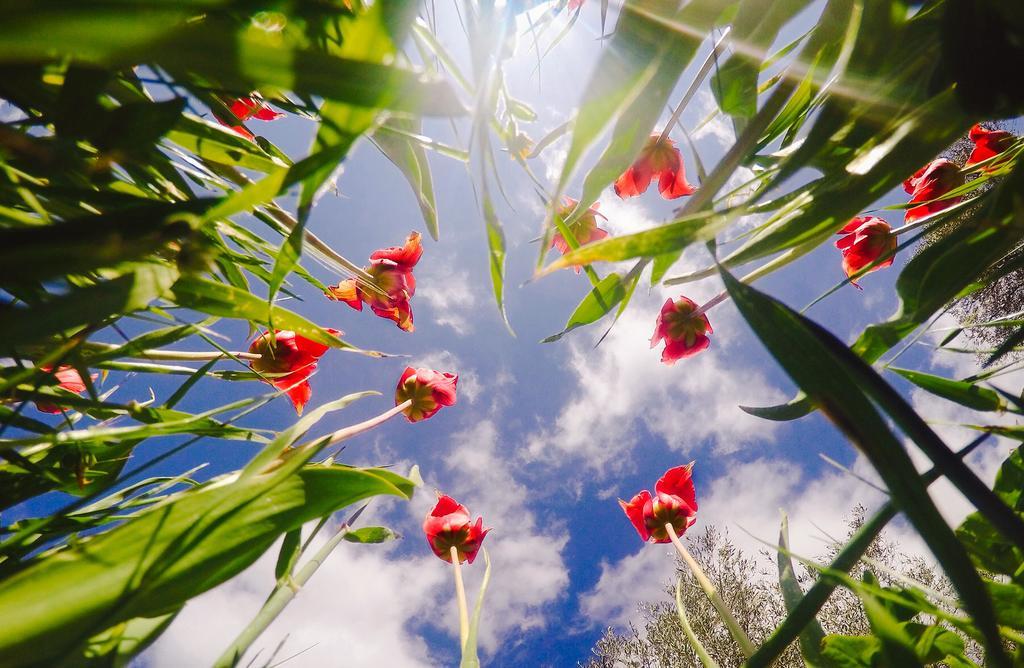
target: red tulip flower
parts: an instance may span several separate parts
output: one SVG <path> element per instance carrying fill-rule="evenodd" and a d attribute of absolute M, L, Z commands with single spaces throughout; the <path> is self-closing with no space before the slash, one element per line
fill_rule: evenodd
<path fill-rule="evenodd" d="M 651 340 L 652 349 L 664 338 L 666 344 L 660 360 L 667 365 L 673 365 L 677 360 L 694 355 L 709 347 L 711 341 L 707 335 L 713 333 L 713 331 L 706 314 L 692 315 L 698 308 L 697 304 L 688 298 L 682 296 L 677 300 L 668 299 L 663 306 L 658 317 L 654 334 Z"/>
<path fill-rule="evenodd" d="M 658 133 L 650 136 L 639 157 L 615 182 L 614 189 L 617 195 L 623 199 L 639 195 L 646 191 L 653 178 L 657 177 L 659 190 L 664 199 L 673 199 L 692 194 L 696 189 L 686 181 L 684 162 L 679 150 L 671 139 L 662 138 Z"/>
<path fill-rule="evenodd" d="M 312 392 L 308 379 L 316 369 L 318 360 L 327 350 L 328 346 L 310 340 L 292 331 L 284 330 L 276 330 L 273 342 L 268 333 L 264 332 L 253 341 L 249 349 L 249 353 L 260 354 L 261 358 L 250 361 L 250 368 L 262 374 L 268 374 L 267 381 L 276 388 L 285 392 L 292 403 L 297 414 L 301 415 L 305 406 L 311 398 Z M 326 329 L 333 335 L 338 336 L 343 333 L 335 329 Z"/>
<path fill-rule="evenodd" d="M 855 217 L 837 233 L 845 236 L 835 242 L 835 246 L 842 251 L 842 267 L 847 276 L 851 277 L 886 253 L 892 253 L 897 248 L 897 239 L 888 223 L 875 216 Z M 872 268 L 869 273 L 892 265 L 895 257 L 891 256 Z M 855 281 L 851 281 L 854 286 L 861 288 Z"/>
<path fill-rule="evenodd" d="M 966 166 L 967 168 L 1001 154 L 1012 146 L 1016 140 L 1015 134 L 1000 130 L 990 130 L 983 128 L 979 123 L 971 128 L 969 135 L 975 147 L 967 161 Z M 995 171 L 1006 164 L 1004 160 L 998 160 L 983 168 L 987 172 Z"/>
<path fill-rule="evenodd" d="M 80 394 L 86 390 L 86 385 L 78 371 L 73 367 L 64 365 L 59 367 L 54 373 L 51 366 L 43 366 L 39 368 L 43 371 L 49 373 L 55 377 L 58 382 L 58 387 L 76 394 Z M 52 399 L 37 399 L 33 401 L 39 411 L 52 414 L 60 413 L 61 409 L 58 404 L 54 403 Z"/>
<path fill-rule="evenodd" d="M 435 506 L 425 518 L 423 528 L 425 535 L 433 553 L 443 560 L 452 563 L 452 546 L 456 550 L 459 562 L 473 563 L 485 537 L 491 529 L 483 529 L 481 516 L 473 523 L 468 509 L 449 496 L 438 493 L 438 500 Z"/>
<path fill-rule="evenodd" d="M 400 329 L 409 332 L 414 331 L 413 316 L 409 301 L 415 292 L 415 279 L 412 271 L 422 255 L 421 235 L 417 232 L 411 232 L 403 247 L 392 247 L 376 251 L 370 256 L 371 264 L 363 269 L 372 277 L 372 285 L 363 284 L 354 278 L 342 281 L 336 286 L 330 287 L 325 294 L 330 299 L 343 302 L 360 312 L 365 302 L 376 315 L 394 321 Z"/>
<path fill-rule="evenodd" d="M 403 246 L 386 248 L 375 251 L 370 257 L 370 261 L 389 261 L 403 270 L 411 272 L 422 256 L 423 252 L 420 232 L 411 232 Z"/>
<path fill-rule="evenodd" d="M 910 204 L 925 202 L 919 206 L 908 209 L 905 214 L 905 221 L 909 223 L 946 209 L 961 201 L 961 196 L 943 199 L 945 194 L 964 184 L 964 176 L 957 165 L 946 159 L 937 159 L 922 168 L 903 183 L 904 190 L 911 195 Z"/>
<path fill-rule="evenodd" d="M 608 232 L 601 228 L 597 227 L 597 216 L 608 219 L 597 211 L 599 204 L 595 204 L 568 227 L 576 241 L 580 246 L 608 237 Z M 550 248 L 555 248 L 564 256 L 571 248 L 560 231 L 556 231 L 552 238 Z M 560 206 L 556 214 L 564 221 L 575 208 L 579 201 L 566 197 L 564 204 Z M 581 267 L 577 266 L 573 268 L 577 274 L 581 272 Z"/>
<path fill-rule="evenodd" d="M 232 113 L 239 121 L 243 122 L 253 119 L 264 121 L 273 121 L 285 115 L 275 111 L 268 106 L 259 95 L 254 94 L 249 96 L 232 100 L 228 105 Z M 251 140 L 254 139 L 254 135 L 243 125 L 217 118 L 221 123 L 231 127 L 234 131 Z"/>
<path fill-rule="evenodd" d="M 407 367 L 400 378 L 396 389 L 395 400 L 396 407 L 410 399 L 413 403 L 403 411 L 410 422 L 417 422 L 430 418 L 443 407 L 455 405 L 458 374 L 444 373 L 424 368 L 416 369 Z"/>
<path fill-rule="evenodd" d="M 671 525 L 678 537 L 683 535 L 687 529 L 696 522 L 697 504 L 695 498 L 695 491 L 691 473 L 694 463 L 669 469 L 657 482 L 654 496 L 646 489 L 635 495 L 629 503 L 619 499 L 620 505 L 644 542 L 652 540 L 656 543 L 667 543 L 671 541 L 666 525 Z"/>

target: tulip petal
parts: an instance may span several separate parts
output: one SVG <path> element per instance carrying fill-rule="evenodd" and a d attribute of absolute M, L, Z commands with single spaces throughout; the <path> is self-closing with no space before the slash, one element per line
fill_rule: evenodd
<path fill-rule="evenodd" d="M 697 508 L 695 497 L 695 490 L 692 478 L 692 472 L 693 462 L 689 464 L 675 467 L 667 471 L 657 482 L 655 488 L 655 492 L 667 494 L 678 497 L 684 501 L 695 512 Z"/>
<path fill-rule="evenodd" d="M 619 504 L 634 527 L 644 542 L 648 541 L 651 535 L 646 525 L 644 517 L 644 507 L 651 502 L 651 494 L 647 490 L 643 490 L 634 496 L 628 504 L 619 498 Z"/>
<path fill-rule="evenodd" d="M 329 287 L 325 295 L 331 300 L 344 302 L 352 308 L 358 311 L 362 311 L 362 302 L 355 278 L 342 281 L 336 286 Z"/>
<path fill-rule="evenodd" d="M 687 182 L 683 165 L 680 163 L 678 169 L 674 171 L 668 170 L 662 172 L 659 178 L 659 191 L 663 198 L 668 199 L 675 199 L 684 196 L 692 195 L 695 191 L 695 188 Z"/>

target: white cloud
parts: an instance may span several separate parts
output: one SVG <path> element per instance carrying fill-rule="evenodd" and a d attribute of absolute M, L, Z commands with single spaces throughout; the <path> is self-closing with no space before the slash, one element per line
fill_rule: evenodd
<path fill-rule="evenodd" d="M 397 668 L 416 668 L 437 665 L 425 641 L 410 629 L 444 601 L 445 570 L 433 568 L 433 555 L 404 559 L 387 558 L 396 546 L 341 544 L 285 610 L 258 639 L 248 657 L 257 653 L 265 660 L 281 640 L 285 640 L 277 660 L 305 650 L 288 664 L 297 668 L 337 665 L 341 656 L 345 666 L 393 666 Z M 271 550 L 256 564 L 236 578 L 190 602 L 169 629 L 143 657 L 144 663 L 154 668 L 209 665 L 259 610 L 274 582 L 273 572 L 276 550 Z"/>
<path fill-rule="evenodd" d="M 423 489 L 396 514 L 375 503 L 360 520 L 361 525 L 380 524 L 395 526 L 416 546 L 414 557 L 398 555 L 399 544 L 364 546 L 341 544 L 254 646 L 264 658 L 287 635 L 279 659 L 307 649 L 289 663 L 297 668 L 336 665 L 341 655 L 345 666 L 421 667 L 452 663 L 457 650 L 458 624 L 451 567 L 430 554 L 421 532 L 422 519 L 435 502 L 432 493 Z M 481 622 L 480 641 L 483 652 L 492 653 L 529 630 L 547 625 L 547 606 L 565 596 L 569 575 L 561 555 L 569 538 L 563 527 L 541 526 L 535 516 L 528 487 L 516 478 L 503 459 L 504 447 L 494 423 L 486 420 L 452 437 L 453 448 L 441 459 L 443 488 L 485 519 L 485 526 L 495 527 L 484 542 L 494 564 Z M 156 668 L 210 664 L 257 612 L 272 587 L 276 549 L 272 549 L 256 564 L 236 578 L 190 602 L 161 639 L 144 655 L 144 664 Z M 443 629 L 451 639 L 449 656 L 432 656 L 421 631 L 427 626 Z M 475 600 L 484 568 L 482 557 L 464 569 L 471 607 Z"/>
<path fill-rule="evenodd" d="M 709 137 L 713 139 L 720 149 L 725 150 L 732 146 L 735 139 L 733 129 L 724 114 L 718 113 L 715 117 L 692 134 L 694 140 Z M 718 108 L 713 95 L 709 90 L 699 90 L 694 99 L 696 114 L 702 120 Z"/>
<path fill-rule="evenodd" d="M 494 527 L 484 542 L 493 562 L 492 578 L 486 597 L 480 632 L 481 645 L 487 652 L 495 651 L 502 639 L 516 638 L 524 631 L 543 627 L 547 621 L 545 606 L 561 598 L 568 586 L 568 573 L 561 554 L 569 538 L 563 527 L 540 526 L 535 515 L 529 488 L 515 477 L 505 457 L 505 450 L 509 444 L 503 443 L 494 422 L 483 419 L 470 429 L 453 435 L 453 448 L 444 459 L 447 472 L 442 490 L 466 505 L 473 514 L 483 516 L 485 527 Z M 484 569 L 481 556 L 466 571 L 468 594 L 474 600 Z M 420 496 L 411 509 L 419 521 L 434 503 L 428 493 Z"/>
<path fill-rule="evenodd" d="M 468 272 L 453 270 L 451 262 L 440 260 L 435 263 L 419 277 L 415 299 L 425 301 L 430 307 L 432 312 L 428 322 L 441 326 L 449 327 L 462 337 L 473 330 L 473 315 L 477 309 L 477 296 L 471 287 L 472 284 Z"/>
<path fill-rule="evenodd" d="M 739 317 L 733 306 L 727 302 L 708 313 L 714 329 L 711 349 L 669 367 L 660 363 L 660 346 L 653 350 L 648 347 L 658 311 L 667 296 L 676 297 L 683 291 L 663 289 L 655 296 L 637 295 L 613 331 L 597 349 L 593 349 L 593 336 L 574 336 L 566 354 L 570 386 L 578 388 L 563 407 L 555 422 L 538 430 L 528 438 L 528 456 L 545 462 L 577 458 L 599 473 L 610 473 L 630 460 L 622 455 L 635 449 L 645 429 L 660 437 L 685 460 L 711 440 L 718 454 L 732 452 L 753 441 L 771 441 L 777 424 L 751 417 L 740 410 L 738 404 L 766 405 L 781 400 L 784 395 L 738 354 L 747 340 Z M 685 290 L 687 295 L 699 302 L 712 296 L 705 285 Z"/>

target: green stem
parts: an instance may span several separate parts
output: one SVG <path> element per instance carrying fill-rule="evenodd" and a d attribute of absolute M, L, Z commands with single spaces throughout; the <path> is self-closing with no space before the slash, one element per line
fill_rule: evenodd
<path fill-rule="evenodd" d="M 701 662 L 707 668 L 718 668 L 717 664 L 707 652 L 703 645 L 697 637 L 688 621 L 681 597 L 681 585 L 682 581 L 681 578 L 677 581 L 676 592 L 676 604 L 677 612 L 683 631 Z"/>
<path fill-rule="evenodd" d="M 667 123 L 658 140 L 660 142 L 667 138 L 671 129 L 678 121 L 683 111 L 691 100 L 711 70 L 718 57 L 724 49 L 724 43 L 731 30 L 731 26 L 725 28 L 713 47 L 712 52 L 708 55 L 697 74 Z"/>
<path fill-rule="evenodd" d="M 458 605 L 460 626 L 460 648 L 465 648 L 469 633 L 469 621 L 468 608 L 458 551 L 455 546 L 451 546 L 450 553 L 454 570 L 454 575 L 457 601 Z"/>
<path fill-rule="evenodd" d="M 258 353 L 244 352 L 192 351 L 164 350 L 160 349 L 150 349 L 136 352 L 123 354 L 123 358 L 154 360 L 201 361 L 208 361 L 232 357 L 245 360 L 256 360 L 261 359 L 262 355 Z M 106 344 L 90 343 L 90 346 L 107 350 L 112 350 L 119 347 L 112 344 Z"/>
<path fill-rule="evenodd" d="M 690 569 L 701 588 L 706 593 L 746 658 L 752 656 L 755 650 L 754 646 L 735 618 L 729 610 L 715 588 L 701 568 L 682 544 L 671 523 L 666 523 L 665 528 L 670 538 L 683 560 Z"/>
<path fill-rule="evenodd" d="M 319 568 L 334 549 L 340 544 L 351 529 L 350 523 L 346 522 L 341 525 L 338 530 L 292 578 L 285 574 L 255 617 L 242 631 L 214 663 L 214 668 L 230 668 L 236 666 L 246 651 L 293 599 L 299 591 Z"/>
<path fill-rule="evenodd" d="M 315 445 L 322 449 L 348 439 L 372 429 L 408 408 L 412 405 L 412 399 L 410 399 L 379 415 L 357 424 L 337 430 L 325 437 L 319 438 L 305 446 Z"/>

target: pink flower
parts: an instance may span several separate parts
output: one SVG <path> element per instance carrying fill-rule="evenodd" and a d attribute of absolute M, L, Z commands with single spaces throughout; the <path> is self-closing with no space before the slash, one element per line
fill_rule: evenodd
<path fill-rule="evenodd" d="M 629 503 L 619 500 L 620 505 L 644 542 L 652 540 L 656 543 L 667 543 L 671 541 L 666 526 L 670 524 L 678 536 L 682 536 L 696 521 L 697 506 L 691 472 L 694 462 L 690 464 L 669 469 L 657 482 L 654 495 L 644 490 L 635 495 Z"/>
<path fill-rule="evenodd" d="M 76 394 L 80 394 L 86 390 L 86 385 L 78 371 L 74 368 L 66 365 L 61 365 L 55 373 L 52 366 L 44 366 L 40 367 L 41 370 L 50 374 L 55 377 L 58 382 L 58 387 Z M 37 399 L 33 401 L 39 411 L 52 414 L 60 413 L 61 409 L 54 399 Z M 91 377 L 95 379 L 95 374 Z"/>
<path fill-rule="evenodd" d="M 396 406 L 412 399 L 412 404 L 403 411 L 410 422 L 416 422 L 430 418 L 443 407 L 455 405 L 456 401 L 457 374 L 444 373 L 424 368 L 416 369 L 407 367 L 400 378 L 396 389 L 395 400 Z"/>
<path fill-rule="evenodd" d="M 433 553 L 443 560 L 452 563 L 451 548 L 455 546 L 460 564 L 467 561 L 472 564 L 489 529 L 482 529 L 482 518 L 478 517 L 474 524 L 468 509 L 449 496 L 438 493 L 438 500 L 435 506 L 425 518 L 423 528 L 425 535 Z"/>
<path fill-rule="evenodd" d="M 657 177 L 659 190 L 664 199 L 674 199 L 695 192 L 695 188 L 686 181 L 685 168 L 682 156 L 672 140 L 667 138 L 661 139 L 660 135 L 656 134 L 650 136 L 640 155 L 631 167 L 615 181 L 614 190 L 621 199 L 639 195 L 646 191 L 653 178 Z"/>
<path fill-rule="evenodd" d="M 609 237 L 607 232 L 597 226 L 597 216 L 608 219 L 598 212 L 599 204 L 595 204 L 568 227 L 580 246 Z M 556 231 L 552 238 L 550 247 L 558 250 L 560 254 L 565 255 L 571 249 L 560 231 Z M 555 213 L 564 221 L 574 209 L 579 202 L 574 199 L 565 196 L 564 203 Z M 581 271 L 581 266 L 577 266 L 573 268 L 577 274 Z"/>
<path fill-rule="evenodd" d="M 256 92 L 248 96 L 229 101 L 228 105 L 232 113 L 239 121 L 243 122 L 253 119 L 264 121 L 273 121 L 285 115 L 275 111 L 269 107 Z M 230 127 L 239 134 L 253 141 L 254 135 L 243 125 L 226 121 L 218 117 L 218 121 Z"/>
<path fill-rule="evenodd" d="M 569 11 L 575 11 L 582 7 L 584 0 L 569 0 L 567 7 Z"/>
<path fill-rule="evenodd" d="M 875 261 L 884 254 L 894 252 L 897 246 L 897 238 L 891 231 L 890 225 L 882 219 L 872 216 L 854 218 L 836 234 L 845 235 L 835 242 L 835 246 L 842 251 L 842 267 L 848 277 L 852 276 Z M 891 256 L 871 269 L 869 273 L 892 265 L 895 257 Z M 855 281 L 851 281 L 855 287 L 861 288 Z"/>
<path fill-rule="evenodd" d="M 400 329 L 409 332 L 414 331 L 413 316 L 409 301 L 414 294 L 416 286 L 413 269 L 422 256 L 421 234 L 412 231 L 403 247 L 392 247 L 375 251 L 371 256 L 371 264 L 363 269 L 372 276 L 372 285 L 362 284 L 354 278 L 342 281 L 336 286 L 329 287 L 325 294 L 330 299 L 343 302 L 361 312 L 364 301 L 376 315 L 394 321 Z"/>
<path fill-rule="evenodd" d="M 260 359 L 250 360 L 250 368 L 262 374 L 268 374 L 267 382 L 276 388 L 285 392 L 292 403 L 297 414 L 301 415 L 305 406 L 311 398 L 312 392 L 308 379 L 316 369 L 318 360 L 327 350 L 328 346 L 312 341 L 292 331 L 286 330 L 275 330 L 274 340 L 265 332 L 258 336 L 250 345 L 249 352 L 262 355 Z M 343 333 L 335 329 L 326 329 L 331 335 L 339 336 Z"/>
<path fill-rule="evenodd" d="M 1015 136 L 1008 132 L 1000 130 L 990 130 L 983 128 L 979 123 L 971 128 L 969 136 L 975 146 L 965 166 L 969 167 L 994 157 L 1004 152 L 1012 146 L 1016 140 Z M 983 171 L 992 172 L 997 170 L 1006 164 L 1006 160 L 997 160 L 985 167 Z"/>
<path fill-rule="evenodd" d="M 698 308 L 697 304 L 688 298 L 682 296 L 677 300 L 668 299 L 663 306 L 658 317 L 654 334 L 651 340 L 651 348 L 654 348 L 663 338 L 666 343 L 661 359 L 664 364 L 671 366 L 679 359 L 691 356 L 709 347 L 710 341 L 707 335 L 713 333 L 713 331 L 706 314 L 692 315 Z"/>
<path fill-rule="evenodd" d="M 918 171 L 903 183 L 904 190 L 911 195 L 910 203 L 925 202 L 919 206 L 908 209 L 905 214 L 905 221 L 909 223 L 946 209 L 961 201 L 961 196 L 943 199 L 945 194 L 964 184 L 964 177 L 957 165 L 945 159 L 936 159 Z"/>

